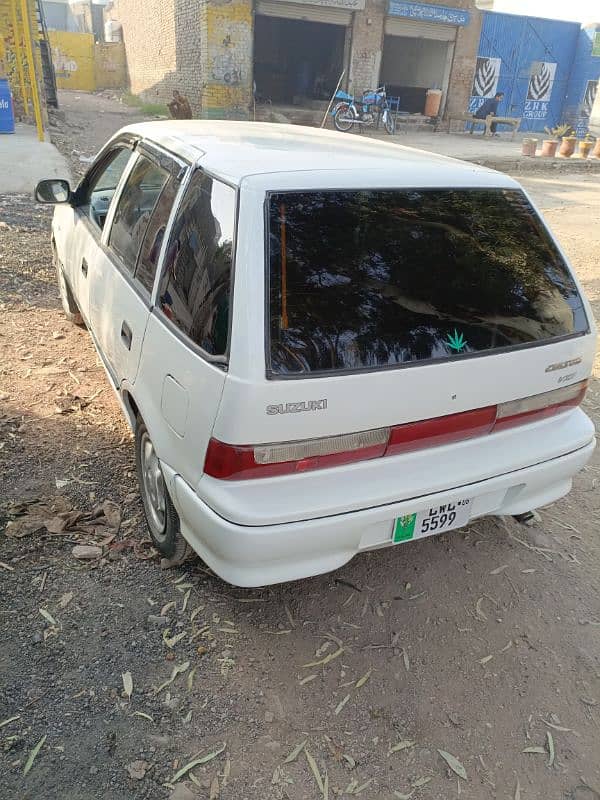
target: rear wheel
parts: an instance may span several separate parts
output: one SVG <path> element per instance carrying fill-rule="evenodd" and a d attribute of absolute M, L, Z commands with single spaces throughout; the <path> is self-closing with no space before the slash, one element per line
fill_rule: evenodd
<path fill-rule="evenodd" d="M 62 265 L 59 260 L 53 245 L 53 261 L 56 270 L 59 293 L 64 314 L 68 321 L 76 325 L 84 326 L 84 322 L 76 302 L 70 288 L 65 279 Z"/>
<path fill-rule="evenodd" d="M 393 135 L 395 131 L 395 120 L 390 111 L 386 109 L 384 112 L 384 122 L 385 128 L 388 134 Z"/>
<path fill-rule="evenodd" d="M 170 497 L 164 478 L 160 462 L 146 426 L 142 419 L 138 417 L 136 426 L 135 441 L 136 465 L 140 492 L 147 524 L 152 542 L 160 553 L 175 564 L 185 559 L 190 549 L 180 530 L 180 519 Z"/>
<path fill-rule="evenodd" d="M 334 114 L 334 124 L 336 129 L 341 132 L 345 132 L 349 131 L 354 123 L 354 115 L 349 105 L 345 104 L 340 104 Z"/>

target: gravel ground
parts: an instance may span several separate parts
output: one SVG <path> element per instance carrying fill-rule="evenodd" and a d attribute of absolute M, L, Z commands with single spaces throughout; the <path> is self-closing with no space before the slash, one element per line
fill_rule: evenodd
<path fill-rule="evenodd" d="M 0 578 L 0 798 L 45 800 L 230 798 L 253 800 L 360 796 L 362 800 L 480 798 L 593 800 L 600 797 L 600 548 L 597 540 L 599 456 L 580 474 L 569 497 L 541 512 L 541 522 L 528 529 L 509 519 L 487 519 L 455 533 L 357 557 L 336 573 L 274 588 L 246 591 L 224 585 L 197 559 L 175 570 L 162 570 L 141 522 L 130 436 L 86 332 L 67 324 L 60 312 L 48 242 L 50 213 L 24 196 L 0 197 Z M 526 181 L 567 251 L 596 308 L 600 309 L 600 178 L 591 175 Z M 78 173 L 111 133 L 135 115 L 109 97 L 63 95 L 65 119 L 53 136 Z M 585 404 L 589 415 L 600 417 L 598 368 Z M 100 557 L 84 561 L 73 556 L 73 547 L 99 548 Z"/>

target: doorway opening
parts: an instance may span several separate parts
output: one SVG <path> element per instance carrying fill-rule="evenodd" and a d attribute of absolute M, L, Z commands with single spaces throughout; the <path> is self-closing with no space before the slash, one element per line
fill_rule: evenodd
<path fill-rule="evenodd" d="M 388 96 L 400 98 L 399 109 L 409 113 L 424 113 L 427 89 L 443 89 L 446 79 L 450 42 L 431 39 L 385 35 L 381 71 L 381 83 L 385 85 Z"/>
<path fill-rule="evenodd" d="M 269 101 L 273 103 L 301 105 L 306 101 L 328 100 L 334 90 L 343 67 L 346 28 L 341 25 L 268 16 L 257 14 L 255 18 L 254 35 L 254 78 L 257 101 Z"/>

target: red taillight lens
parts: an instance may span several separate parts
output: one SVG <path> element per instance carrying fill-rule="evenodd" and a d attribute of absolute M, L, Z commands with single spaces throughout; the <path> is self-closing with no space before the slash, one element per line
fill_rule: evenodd
<path fill-rule="evenodd" d="M 522 399 L 441 417 L 350 434 L 299 441 L 258 445 L 230 445 L 213 438 L 208 445 L 204 468 L 205 474 L 224 480 L 235 480 L 291 474 L 394 455 L 486 435 L 496 431 L 548 417 L 580 404 L 585 396 L 587 380 L 579 383 Z"/>
<path fill-rule="evenodd" d="M 291 442 L 262 445 L 239 446 L 226 444 L 214 439 L 210 440 L 206 456 L 204 469 L 205 473 L 220 479 L 241 479 L 282 475 L 341 465 L 353 462 L 377 458 L 384 455 L 389 435 L 389 427 L 339 436 Z"/>
<path fill-rule="evenodd" d="M 394 455 L 418 449 L 445 444 L 490 433 L 493 428 L 496 417 L 496 405 L 479 409 L 392 427 L 389 443 L 385 455 Z"/>

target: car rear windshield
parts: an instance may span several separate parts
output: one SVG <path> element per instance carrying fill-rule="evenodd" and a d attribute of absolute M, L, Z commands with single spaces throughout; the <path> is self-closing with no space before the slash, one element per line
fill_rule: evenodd
<path fill-rule="evenodd" d="M 267 346 L 267 371 L 271 376 L 382 368 L 460 358 L 547 341 L 586 332 L 588 325 L 579 293 L 567 266 L 522 191 L 497 189 L 419 190 L 320 191 L 275 193 L 268 196 L 269 280 L 268 286 L 270 342 Z"/>

